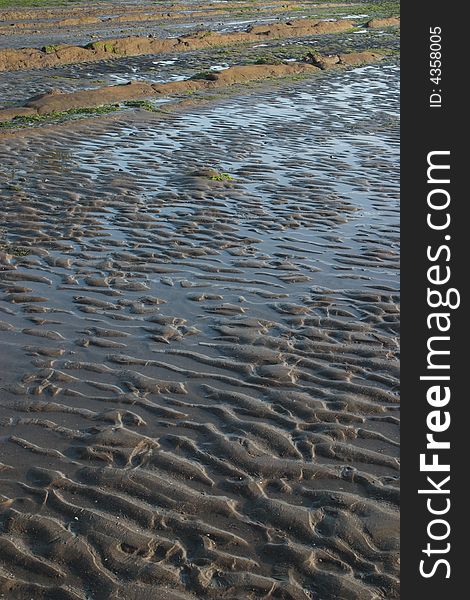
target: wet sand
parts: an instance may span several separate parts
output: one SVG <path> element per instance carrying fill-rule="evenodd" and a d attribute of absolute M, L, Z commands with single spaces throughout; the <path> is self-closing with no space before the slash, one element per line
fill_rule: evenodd
<path fill-rule="evenodd" d="M 0 34 L 0 47 L 22 47 L 34 41 L 34 47 L 49 44 L 52 35 L 57 43 L 88 43 L 90 37 L 97 39 L 101 37 L 116 37 L 122 33 L 131 32 L 135 35 L 151 33 L 159 37 L 180 35 L 202 27 L 223 29 L 225 31 L 243 29 L 250 23 L 267 23 L 286 18 L 295 18 L 305 15 L 327 19 L 337 15 L 340 19 L 352 10 L 354 14 L 361 15 L 361 4 L 356 2 L 300 2 L 290 3 L 282 0 L 256 1 L 252 0 L 203 2 L 193 1 L 183 4 L 161 1 L 157 4 L 122 2 L 101 3 L 79 2 L 75 5 L 71 3 L 67 6 L 0 10 Z"/>
<path fill-rule="evenodd" d="M 386 62 L 299 81 L 292 80 L 237 90 L 175 112 L 119 111 L 111 116 L 3 131 L 0 150 L 3 223 L 0 233 L 0 331 L 1 395 L 0 598 L 76 600 L 243 598 L 376 600 L 398 598 L 398 386 L 399 382 L 398 65 Z"/>

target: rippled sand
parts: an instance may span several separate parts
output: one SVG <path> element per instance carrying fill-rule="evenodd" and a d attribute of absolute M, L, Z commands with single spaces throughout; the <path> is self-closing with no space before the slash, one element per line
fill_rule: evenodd
<path fill-rule="evenodd" d="M 289 84 L 281 89 L 227 100 L 169 116 L 120 114 L 112 120 L 92 121 L 27 131 L 3 138 L 0 151 L 3 223 L 0 233 L 0 321 L 2 480 L 0 524 L 0 590 L 5 598 L 61 600 L 251 598 L 376 600 L 398 598 L 398 165 L 398 69 L 391 65 L 367 67 L 316 81 Z M 218 182 L 204 174 L 211 167 L 231 176 Z"/>

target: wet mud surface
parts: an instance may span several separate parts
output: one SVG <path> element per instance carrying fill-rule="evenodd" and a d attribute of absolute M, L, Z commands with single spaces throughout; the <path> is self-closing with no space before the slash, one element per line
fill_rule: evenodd
<path fill-rule="evenodd" d="M 0 229 L 0 442 L 0 598 L 27 600 L 265 599 L 374 600 L 398 598 L 399 410 L 399 206 L 398 202 L 399 70 L 393 60 L 234 92 L 175 112 L 119 111 L 109 117 L 2 131 L 0 150 L 2 225 Z M 172 72 L 179 66 L 192 72 L 214 56 L 194 54 L 192 62 L 161 65 Z M 23 72 L 23 86 L 32 85 L 33 72 Z"/>

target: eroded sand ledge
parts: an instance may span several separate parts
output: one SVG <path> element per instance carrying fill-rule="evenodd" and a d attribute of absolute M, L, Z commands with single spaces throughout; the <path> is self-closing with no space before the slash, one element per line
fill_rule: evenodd
<path fill-rule="evenodd" d="M 81 46 L 93 40 L 180 36 L 202 29 L 223 33 L 302 17 L 349 20 L 360 26 L 333 35 L 296 35 L 210 47 L 200 31 L 202 49 L 101 60 L 0 74 L 0 106 L 26 115 L 0 124 L 0 174 L 3 219 L 0 229 L 1 396 L 0 595 L 11 600 L 227 600 L 398 599 L 399 401 L 399 106 L 398 31 L 387 24 L 366 28 L 367 20 L 398 14 L 397 2 L 382 3 L 367 16 L 364 3 L 338 11 L 339 3 L 302 2 L 290 16 L 278 14 L 279 0 L 194 1 L 186 6 L 161 0 L 113 0 L 105 3 L 75 2 L 67 8 L 35 10 L 38 31 L 9 24 L 1 48 L 46 47 L 52 55 L 59 44 Z M 91 21 L 124 11 L 138 20 L 106 26 Z M 168 23 L 140 20 L 145 10 L 162 10 L 169 9 Z M 224 16 L 196 16 L 195 6 L 223 8 Z M 228 9 L 249 3 L 249 14 Z M 188 11 L 178 23 L 174 19 L 177 10 Z"/>
<path fill-rule="evenodd" d="M 105 2 L 90 6 L 76 5 L 71 4 L 60 8 L 48 6 L 31 8 L 4 9 L 0 10 L 0 16 L 5 21 L 49 19 L 53 19 L 53 24 L 57 23 L 57 17 L 60 16 L 60 21 L 64 21 L 66 18 L 87 19 L 91 17 L 111 20 L 136 17 L 142 19 L 152 13 L 157 6 L 162 11 L 164 7 L 166 18 L 174 12 L 205 11 L 209 10 L 213 11 L 221 8 L 220 2 L 209 1 L 186 4 L 161 2 L 158 6 L 154 3 L 141 3 L 124 2 L 119 10 L 114 2 Z M 223 10 L 235 9 L 242 10 L 253 5 L 252 0 L 245 2 L 232 2 L 228 1 L 223 3 Z M 279 8 L 287 9 L 306 4 L 296 2 L 291 4 L 282 0 L 270 0 L 268 4 L 269 8 Z M 355 7 L 361 4 L 357 2 L 336 2 L 328 3 L 321 3 L 321 8 Z M 107 15 L 103 18 L 103 13 L 109 13 L 114 11 L 116 15 Z"/>
<path fill-rule="evenodd" d="M 125 101 L 141 99 L 161 95 L 166 95 L 196 91 L 266 79 L 313 74 L 321 70 L 359 65 L 379 61 L 385 56 L 379 52 L 365 51 L 364 52 L 346 53 L 330 56 L 312 55 L 311 60 L 313 64 L 303 63 L 247 65 L 230 67 L 224 71 L 209 73 L 202 78 L 151 84 L 144 82 L 136 82 L 68 93 L 54 91 L 31 98 L 23 106 L 4 109 L 0 109 L 0 122 L 10 121 L 18 117 L 54 114 L 81 108 L 92 108 Z"/>
<path fill-rule="evenodd" d="M 151 21 L 164 21 L 190 18 L 194 19 L 219 15 L 226 15 L 228 11 L 253 11 L 257 13 L 278 14 L 299 9 L 299 3 L 288 3 L 278 0 L 259 5 L 255 2 L 223 2 L 206 2 L 190 4 L 171 4 L 164 3 L 145 5 L 132 5 L 126 9 L 126 4 L 122 5 L 121 9 L 112 4 L 105 8 L 87 10 L 82 7 L 71 7 L 65 8 L 57 15 L 57 11 L 49 11 L 43 8 L 36 11 L 25 10 L 11 11 L 0 11 L 0 34 L 14 35 L 25 30 L 63 28 L 87 25 L 114 25 L 124 23 L 147 23 Z M 350 3 L 344 6 L 356 6 Z M 336 9 L 340 4 L 333 5 Z M 326 8 L 328 4 L 321 7 Z"/>
<path fill-rule="evenodd" d="M 162 38 L 132 36 L 93 42 L 85 46 L 63 45 L 55 45 L 47 46 L 42 49 L 35 48 L 9 49 L 0 50 L 0 71 L 11 71 L 23 69 L 36 69 L 85 62 L 92 62 L 128 56 L 136 56 L 175 52 L 183 52 L 233 44 L 258 42 L 267 39 L 279 39 L 293 37 L 313 36 L 318 34 L 339 33 L 349 30 L 355 25 L 350 20 L 328 21 L 300 19 L 281 23 L 266 25 L 251 26 L 244 32 L 221 33 L 209 31 L 203 31 L 174 38 Z"/>
<path fill-rule="evenodd" d="M 400 17 L 387 17 L 385 18 L 375 18 L 370 20 L 365 24 L 369 28 L 373 28 L 394 27 L 400 27 Z"/>

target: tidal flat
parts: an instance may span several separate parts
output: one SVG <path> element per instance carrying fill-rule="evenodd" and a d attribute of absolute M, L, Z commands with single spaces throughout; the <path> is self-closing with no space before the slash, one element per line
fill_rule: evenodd
<path fill-rule="evenodd" d="M 389 600 L 399 597 L 399 14 L 396 2 L 288 2 L 253 0 L 170 3 L 145 1 L 71 2 L 1 0 L 0 175 L 2 222 L 0 228 L 0 598 L 16 600 L 188 600 L 196 599 Z"/>

